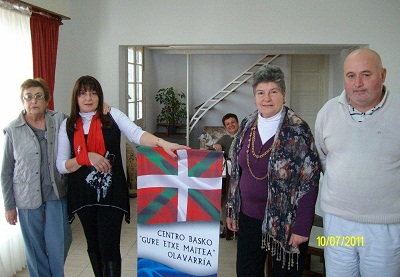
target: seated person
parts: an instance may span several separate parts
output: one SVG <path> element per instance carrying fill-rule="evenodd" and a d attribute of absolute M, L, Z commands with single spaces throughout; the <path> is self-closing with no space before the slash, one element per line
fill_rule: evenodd
<path fill-rule="evenodd" d="M 224 151 L 224 157 L 227 161 L 229 157 L 229 152 L 234 136 L 237 132 L 239 128 L 239 124 L 238 119 L 236 115 L 231 113 L 229 113 L 222 117 L 222 122 L 228 134 L 223 136 L 214 144 L 212 146 L 213 149 L 219 151 Z M 226 178 L 223 178 L 222 188 L 221 203 L 221 223 L 222 223 L 221 227 L 220 238 L 225 238 L 227 229 L 225 227 L 226 214 L 225 216 L 226 209 L 225 204 L 226 206 Z"/>
<path fill-rule="evenodd" d="M 222 136 L 216 143 L 212 145 L 212 149 L 219 151 L 224 151 L 224 155 L 225 159 L 227 159 L 229 154 L 229 150 L 233 140 L 234 136 L 237 132 L 239 128 L 239 125 L 238 118 L 235 114 L 229 113 L 225 115 L 224 115 L 222 119 L 222 122 L 226 130 L 229 134 L 225 135 Z"/>

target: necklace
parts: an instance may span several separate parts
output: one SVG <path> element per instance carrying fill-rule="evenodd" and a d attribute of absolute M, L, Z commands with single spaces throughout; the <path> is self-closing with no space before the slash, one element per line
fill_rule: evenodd
<path fill-rule="evenodd" d="M 264 157 L 272 150 L 273 144 L 263 153 L 260 155 L 256 154 L 254 149 L 255 145 L 255 138 L 257 126 L 258 117 L 257 116 L 251 128 L 251 129 L 247 150 L 246 152 L 247 164 L 249 171 L 253 178 L 257 180 L 264 180 L 268 175 L 268 170 L 264 177 L 257 177 L 253 172 L 250 165 L 249 158 L 250 147 L 251 147 L 251 151 L 254 158 L 259 159 L 263 158 Z"/>

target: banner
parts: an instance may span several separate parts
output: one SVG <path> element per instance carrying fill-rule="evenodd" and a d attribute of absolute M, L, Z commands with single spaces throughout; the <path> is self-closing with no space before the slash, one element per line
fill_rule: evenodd
<path fill-rule="evenodd" d="M 178 159 L 169 156 L 162 148 L 155 148 L 140 146 L 138 150 L 138 169 L 137 173 L 138 183 L 138 220 L 137 236 L 138 240 L 138 276 L 217 276 L 218 266 L 219 232 L 220 219 L 223 152 L 199 150 L 177 150 Z"/>

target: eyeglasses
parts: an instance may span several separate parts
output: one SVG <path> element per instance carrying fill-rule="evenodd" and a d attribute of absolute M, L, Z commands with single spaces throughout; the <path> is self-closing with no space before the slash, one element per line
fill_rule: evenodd
<path fill-rule="evenodd" d="M 23 98 L 26 101 L 31 101 L 32 99 L 41 100 L 45 98 L 45 96 L 41 94 L 32 95 L 30 94 L 26 94 L 28 95 L 24 95 Z"/>

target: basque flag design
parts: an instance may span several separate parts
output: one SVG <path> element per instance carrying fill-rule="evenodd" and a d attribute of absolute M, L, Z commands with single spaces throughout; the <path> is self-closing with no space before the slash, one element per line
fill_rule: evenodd
<path fill-rule="evenodd" d="M 223 161 L 223 152 L 199 150 L 177 150 L 178 159 L 175 159 L 170 156 L 161 148 L 154 148 L 143 146 L 139 146 L 138 151 L 138 223 L 145 224 L 156 224 L 186 221 L 219 221 L 220 217 L 220 204 L 222 177 Z"/>

